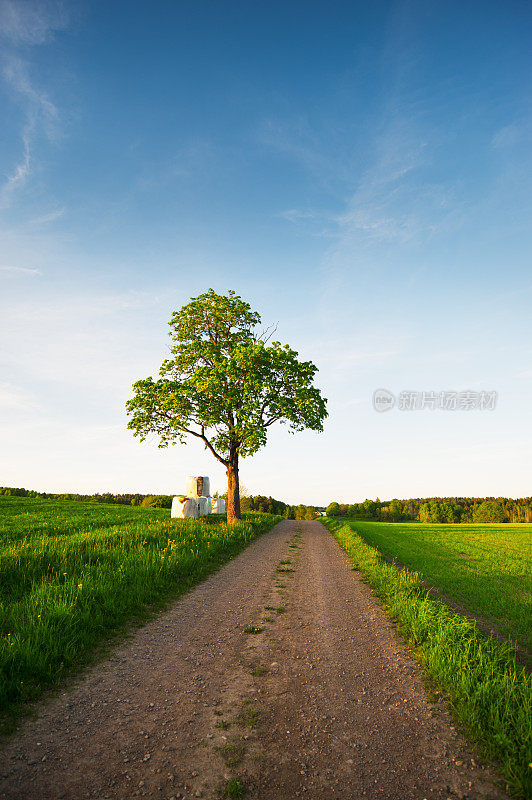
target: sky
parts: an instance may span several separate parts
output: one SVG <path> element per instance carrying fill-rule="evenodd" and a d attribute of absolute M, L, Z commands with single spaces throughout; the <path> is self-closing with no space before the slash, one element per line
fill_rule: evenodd
<path fill-rule="evenodd" d="M 134 381 L 157 372 L 168 351 L 171 312 L 211 287 L 222 294 L 233 289 L 278 330 L 276 336 L 320 368 L 315 380 L 329 404 L 323 433 L 289 433 L 285 426 L 270 429 L 268 446 L 241 463 L 241 479 L 248 492 L 306 504 L 431 496 L 530 496 L 532 492 L 532 225 L 532 6 L 524 0 L 289 2 L 123 1 L 103 2 L 0 0 L 0 484 L 59 492 L 182 493 L 187 474 L 210 475 L 213 489 L 224 491 L 225 471 L 198 443 L 158 450 L 156 440 L 140 443 L 127 429 L 125 406 Z M 394 408 L 376 412 L 372 394 L 380 388 L 394 394 Z M 454 393 L 456 408 L 439 408 L 441 393 Z"/>

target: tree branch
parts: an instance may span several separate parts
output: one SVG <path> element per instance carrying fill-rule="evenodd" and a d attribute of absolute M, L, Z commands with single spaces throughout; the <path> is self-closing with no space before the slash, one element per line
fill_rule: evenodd
<path fill-rule="evenodd" d="M 228 465 L 228 461 L 222 458 L 214 449 L 210 442 L 207 438 L 204 433 L 204 428 L 202 425 L 202 433 L 196 432 L 190 429 L 184 428 L 181 430 L 203 440 L 208 448 L 215 457 L 219 461 L 226 466 Z"/>
<path fill-rule="evenodd" d="M 278 322 L 267 327 L 259 334 L 255 336 L 255 341 L 263 341 L 265 345 L 272 337 L 276 333 L 278 326 Z"/>
<path fill-rule="evenodd" d="M 264 427 L 268 427 L 269 426 L 281 418 L 281 415 L 278 415 L 271 417 L 268 421 L 264 422 L 263 425 Z"/>

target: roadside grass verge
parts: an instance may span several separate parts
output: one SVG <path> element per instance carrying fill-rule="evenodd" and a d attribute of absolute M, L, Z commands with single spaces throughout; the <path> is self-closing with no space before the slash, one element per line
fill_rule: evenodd
<path fill-rule="evenodd" d="M 398 569 L 387 562 L 379 551 L 369 545 L 351 528 L 341 521 L 325 520 L 325 524 L 381 599 L 389 616 L 398 623 L 401 632 L 413 647 L 428 675 L 448 696 L 453 713 L 468 733 L 474 737 L 488 754 L 499 762 L 509 790 L 518 796 L 532 798 L 532 675 L 523 667 L 517 665 L 515 648 L 510 642 L 504 643 L 480 633 L 473 622 L 452 612 L 443 602 L 432 599 L 420 582 L 418 573 Z"/>
<path fill-rule="evenodd" d="M 383 555 L 396 559 L 410 569 L 420 573 L 429 584 L 439 590 L 443 595 L 466 609 L 500 632 L 503 638 L 510 636 L 532 657 L 532 524 L 465 524 L 391 523 L 348 520 L 344 521 L 369 544 L 378 548 Z"/>
<path fill-rule="evenodd" d="M 201 581 L 242 550 L 257 536 L 273 527 L 281 518 L 265 514 L 247 514 L 241 523 L 228 525 L 224 519 L 172 520 L 167 509 L 120 508 L 72 501 L 37 500 L 21 498 L 0 498 L 0 730 L 10 731 L 28 703 L 95 658 L 113 635 L 126 629 L 127 623 L 140 623 Z"/>

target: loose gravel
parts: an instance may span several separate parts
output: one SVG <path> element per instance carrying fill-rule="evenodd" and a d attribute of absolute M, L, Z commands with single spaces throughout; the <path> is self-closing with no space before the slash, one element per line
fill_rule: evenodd
<path fill-rule="evenodd" d="M 120 646 L 109 660 L 93 666 L 74 686 L 36 707 L 36 717 L 22 723 L 17 733 L 3 743 L 0 755 L 0 798 L 7 800 L 82 800 L 122 800 L 141 797 L 183 800 L 223 797 L 230 786 L 244 786 L 250 800 L 287 800 L 298 797 L 320 800 L 463 800 L 504 800 L 508 797 L 495 783 L 495 773 L 479 759 L 453 725 L 443 703 L 429 701 L 419 666 L 384 614 L 378 601 L 320 522 L 284 521 Z"/>

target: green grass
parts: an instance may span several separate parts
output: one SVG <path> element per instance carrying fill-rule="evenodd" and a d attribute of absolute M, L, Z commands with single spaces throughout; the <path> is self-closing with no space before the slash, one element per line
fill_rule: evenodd
<path fill-rule="evenodd" d="M 233 741 L 226 744 L 219 748 L 219 751 L 226 765 L 231 768 L 237 767 L 243 759 L 245 754 L 245 748 L 243 744 L 237 741 Z"/>
<path fill-rule="evenodd" d="M 58 685 L 65 676 L 93 658 L 98 648 L 129 622 L 142 620 L 155 610 L 188 590 L 249 544 L 256 536 L 272 527 L 280 518 L 264 514 L 250 514 L 240 523 L 232 525 L 214 517 L 203 520 L 171 520 L 169 510 L 63 501 L 0 497 L 0 716 L 4 729 L 8 729 L 25 702 L 37 699 L 44 689 Z"/>
<path fill-rule="evenodd" d="M 237 778 L 233 778 L 228 781 L 224 787 L 222 796 L 231 800 L 240 800 L 240 798 L 244 798 L 247 793 L 247 789 L 241 780 Z"/>
<path fill-rule="evenodd" d="M 393 557 L 421 575 L 428 582 L 450 598 L 464 606 L 474 615 L 478 615 L 493 625 L 505 636 L 509 636 L 532 654 L 532 524 L 479 525 L 469 524 L 453 525 L 358 522 L 348 520 L 347 524 L 367 542 L 376 547 L 386 556 Z"/>
<path fill-rule="evenodd" d="M 377 549 L 367 544 L 357 533 L 359 522 L 349 524 L 336 520 L 324 520 L 326 524 L 381 599 L 388 614 L 399 623 L 400 630 L 411 644 L 432 681 L 446 692 L 454 714 L 465 728 L 500 765 L 510 790 L 519 796 L 532 798 L 532 676 L 525 668 L 516 664 L 516 649 L 510 642 L 504 643 L 481 634 L 474 623 L 451 611 L 445 603 L 434 599 L 421 584 L 417 573 L 399 569 L 388 563 Z"/>
<path fill-rule="evenodd" d="M 242 726 L 257 727 L 260 721 L 261 715 L 261 711 L 252 705 L 251 701 L 247 701 L 236 715 L 235 720 L 236 723 Z"/>

